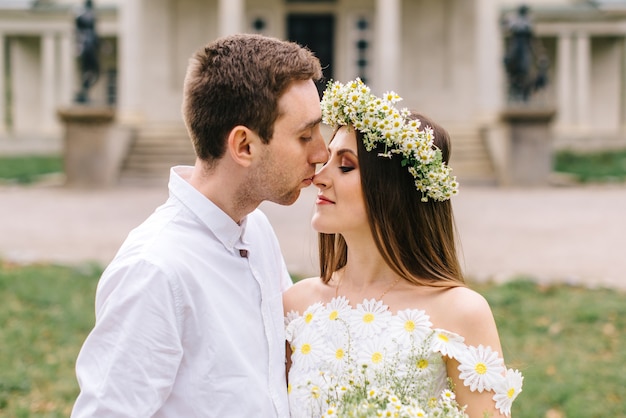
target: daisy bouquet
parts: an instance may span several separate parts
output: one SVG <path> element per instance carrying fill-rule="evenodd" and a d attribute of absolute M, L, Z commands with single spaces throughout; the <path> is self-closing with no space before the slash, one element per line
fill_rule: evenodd
<path fill-rule="evenodd" d="M 290 412 L 297 418 L 324 417 L 434 417 L 447 418 L 466 417 L 464 406 L 458 404 L 451 381 L 448 377 L 444 358 L 455 359 L 458 363 L 459 379 L 472 391 L 491 392 L 496 408 L 508 417 L 513 402 L 522 389 L 523 377 L 519 371 L 506 368 L 500 355 L 489 347 L 465 345 L 463 336 L 443 329 L 433 328 L 428 315 L 423 310 L 409 309 L 392 314 L 383 302 L 372 299 L 352 307 L 344 297 L 337 297 L 327 304 L 315 303 L 301 315 L 294 313 L 286 316 L 286 331 L 292 354 L 292 363 L 289 375 L 290 404 L 298 406 Z"/>
<path fill-rule="evenodd" d="M 448 389 L 443 390 L 438 397 L 432 397 L 426 400 L 420 400 L 418 396 L 412 396 L 406 389 L 412 386 L 412 382 L 405 379 L 396 377 L 389 382 L 372 384 L 367 378 L 351 380 L 348 386 L 336 387 L 329 397 L 329 405 L 321 417 L 349 417 L 362 418 L 393 417 L 402 418 L 425 417 L 456 418 L 467 418 L 464 409 L 457 404 L 454 393 Z M 367 376 L 364 372 L 362 377 Z"/>

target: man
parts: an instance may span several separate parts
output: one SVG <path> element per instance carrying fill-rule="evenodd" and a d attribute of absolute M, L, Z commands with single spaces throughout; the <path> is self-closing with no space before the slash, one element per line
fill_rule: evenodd
<path fill-rule="evenodd" d="M 130 235 L 102 276 L 96 293 L 96 323 L 79 354 L 76 368 L 81 391 L 73 410 L 72 417 L 288 417 L 284 364 L 284 337 L 281 292 L 291 284 L 274 232 L 257 205 L 266 200 L 286 205 L 296 201 L 302 187 L 310 186 L 316 165 L 329 158 L 320 130 L 321 112 L 315 81 L 321 77 L 320 63 L 311 52 L 293 43 L 255 35 L 236 35 L 216 40 L 196 53 L 190 62 L 184 84 L 183 116 L 197 156 L 195 167 L 175 167 L 171 170 L 169 200 Z"/>

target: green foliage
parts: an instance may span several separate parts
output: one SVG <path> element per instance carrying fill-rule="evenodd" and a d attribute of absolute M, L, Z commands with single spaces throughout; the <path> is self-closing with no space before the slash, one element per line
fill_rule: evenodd
<path fill-rule="evenodd" d="M 79 389 L 74 374 L 74 364 L 82 342 L 93 325 L 94 317 L 93 309 L 95 288 L 101 270 L 93 265 L 80 268 L 71 268 L 56 266 L 18 266 L 0 261 L 0 359 L 0 416 L 15 417 L 68 417 Z"/>
<path fill-rule="evenodd" d="M 624 347 L 626 343 L 626 294 L 601 288 L 593 290 L 564 285 L 544 286 L 536 284 L 529 280 L 520 279 L 498 286 L 475 286 L 491 304 L 499 329 L 506 361 L 509 367 L 519 368 L 525 376 L 523 391 L 513 405 L 512 416 L 517 418 L 546 417 L 609 417 L 626 416 L 626 408 L 621 395 L 626 385 L 626 375 L 621 370 L 626 358 Z"/>
<path fill-rule="evenodd" d="M 26 184 L 34 182 L 42 175 L 53 173 L 59 173 L 63 171 L 63 162 L 62 157 L 58 156 L 2 156 L 0 159 L 0 179 L 4 179 L 16 182 L 22 184 Z"/>
<path fill-rule="evenodd" d="M 606 151 L 587 153 L 580 153 L 569 151 L 562 151 L 555 154 L 554 165 L 554 171 L 572 174 L 576 176 L 581 182 L 613 182 L 626 180 L 626 150 L 620 150 L 618 151 Z"/>
<path fill-rule="evenodd" d="M 557 417 L 611 417 L 626 416 L 626 405 L 621 398 L 626 379 L 622 365 L 626 363 L 626 294 L 612 290 L 579 288 L 565 285 L 544 286 L 522 278 L 502 285 L 482 284 L 472 286 L 484 295 L 491 304 L 499 329 L 507 365 L 523 372 L 525 377 L 523 391 L 513 405 L 513 417 L 518 418 Z M 78 392 L 73 366 L 81 346 L 93 324 L 94 316 L 93 309 L 95 288 L 102 269 L 91 265 L 75 268 L 50 265 L 17 266 L 0 260 L 0 387 L 0 417 L 68 417 Z"/>

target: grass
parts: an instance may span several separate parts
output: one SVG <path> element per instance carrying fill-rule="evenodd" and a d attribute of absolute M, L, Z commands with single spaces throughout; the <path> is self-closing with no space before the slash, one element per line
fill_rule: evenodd
<path fill-rule="evenodd" d="M 579 417 L 590 418 L 626 416 L 626 405 L 621 397 L 626 386 L 626 376 L 622 371 L 626 356 L 626 313 L 625 294 L 607 289 L 594 290 L 563 285 L 539 286 L 529 280 L 519 280 L 496 286 L 482 286 L 478 288 L 490 302 L 498 325 L 508 366 L 521 369 L 526 377 L 523 391 L 514 405 L 513 417 Z"/>
<path fill-rule="evenodd" d="M 573 174 L 580 181 L 584 183 L 591 182 L 622 182 L 626 180 L 626 150 L 617 150 L 615 151 L 604 151 L 598 152 L 580 153 L 569 151 L 562 151 L 555 153 L 554 160 L 554 170 L 558 172 Z"/>
<path fill-rule="evenodd" d="M 559 151 L 554 154 L 554 171 L 571 174 L 581 182 L 585 183 L 590 182 L 621 182 L 626 181 L 626 150 L 619 150 L 615 151 L 607 151 L 583 153 L 568 151 Z M 61 156 L 0 156 L 0 179 L 21 184 L 35 183 L 42 175 L 53 173 L 59 173 L 63 171 L 63 161 Z"/>
<path fill-rule="evenodd" d="M 626 363 L 626 311 L 625 294 L 611 290 L 597 289 L 593 290 L 562 285 L 542 286 L 524 278 L 500 285 L 484 284 L 473 286 L 489 300 L 498 324 L 508 366 L 520 369 L 525 375 L 524 390 L 513 406 L 513 416 L 517 418 L 560 417 L 585 418 L 626 416 L 626 406 L 621 399 L 626 380 L 622 365 Z M 78 391 L 74 370 L 74 363 L 81 345 L 93 323 L 93 304 L 95 288 L 101 269 L 94 266 L 76 268 L 43 265 L 19 266 L 0 261 L 0 365 L 0 416 L 23 418 L 30 417 L 68 417 Z"/>
<path fill-rule="evenodd" d="M 35 182 L 43 175 L 54 173 L 59 173 L 63 171 L 63 161 L 61 156 L 0 156 L 0 178 L 5 180 L 22 184 L 27 184 Z"/>
<path fill-rule="evenodd" d="M 2 326 L 0 330 L 0 416 L 19 418 L 34 417 L 68 417 L 77 394 L 77 385 L 74 373 L 74 363 L 82 342 L 92 326 L 94 319 L 93 308 L 95 288 L 100 271 L 97 267 L 87 266 L 81 269 L 56 266 L 20 266 L 4 263 L 0 260 L 0 322 Z"/>

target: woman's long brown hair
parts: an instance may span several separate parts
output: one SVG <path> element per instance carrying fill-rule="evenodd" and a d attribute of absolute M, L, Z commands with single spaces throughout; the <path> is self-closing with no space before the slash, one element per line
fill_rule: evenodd
<path fill-rule="evenodd" d="M 457 254 L 454 217 L 450 200 L 441 202 L 430 199 L 426 202 L 421 202 L 422 194 L 416 189 L 413 177 L 401 163 L 402 157 L 395 154 L 391 159 L 377 156 L 383 149 L 375 149 L 368 152 L 363 145 L 362 134 L 357 130 L 357 146 L 362 188 L 369 222 L 376 245 L 385 262 L 400 276 L 413 284 L 441 287 L 464 286 L 464 280 Z M 347 246 L 341 234 L 329 234 L 319 233 L 320 274 L 323 281 L 328 282 L 335 271 L 345 266 L 347 259 Z M 422 128 L 429 125 L 433 130 L 435 146 L 441 150 L 444 162 L 448 163 L 451 147 L 449 135 L 443 128 L 423 115 L 412 112 L 410 119 L 420 119 Z"/>

